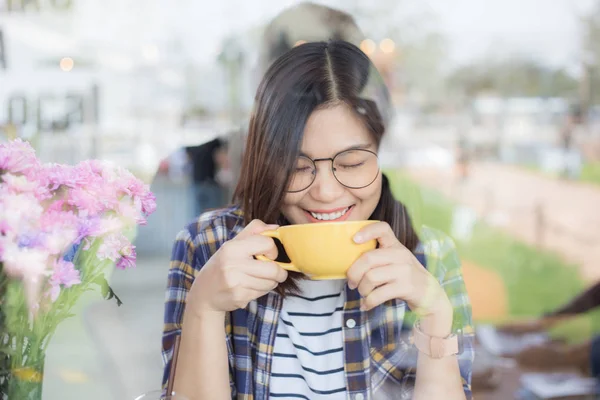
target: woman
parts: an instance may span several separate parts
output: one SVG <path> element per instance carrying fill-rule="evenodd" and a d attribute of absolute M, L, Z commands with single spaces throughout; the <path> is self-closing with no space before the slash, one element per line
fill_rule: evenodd
<path fill-rule="evenodd" d="M 174 384 L 176 391 L 195 399 L 265 399 L 269 398 L 346 399 L 412 398 L 421 399 L 469 399 L 472 352 L 471 312 L 457 258 L 449 239 L 429 229 L 421 229 L 419 241 L 404 206 L 394 200 L 387 180 L 379 170 L 376 152 L 388 122 L 389 98 L 381 79 L 366 55 L 348 42 L 333 41 L 303 44 L 286 53 L 269 68 L 258 90 L 250 123 L 240 182 L 234 195 L 239 206 L 205 214 L 179 234 L 174 245 L 166 303 L 163 351 L 168 376 L 174 338 L 181 333 L 181 344 Z M 367 226 L 354 238 L 358 242 L 377 238 L 378 248 L 362 256 L 348 271 L 348 280 L 310 281 L 282 269 L 275 263 L 255 260 L 254 255 L 279 256 L 276 242 L 259 234 L 280 225 L 368 219 L 383 221 Z M 412 330 L 416 337 L 443 344 L 457 333 L 463 348 L 459 355 L 435 354 L 422 346 L 418 356 L 404 333 Z M 427 269 L 423 267 L 422 249 L 427 252 Z M 414 315 L 418 316 L 418 323 L 413 329 Z"/>

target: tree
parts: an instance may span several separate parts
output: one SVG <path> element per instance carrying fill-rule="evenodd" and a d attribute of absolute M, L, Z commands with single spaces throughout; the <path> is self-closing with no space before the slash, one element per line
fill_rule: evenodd
<path fill-rule="evenodd" d="M 563 69 L 549 67 L 529 58 L 521 56 L 515 56 L 507 58 L 491 58 L 487 57 L 456 69 L 449 76 L 449 85 L 456 89 L 462 89 L 467 95 L 472 96 L 486 92 L 492 92 L 498 95 L 508 97 L 516 97 L 520 96 L 529 97 L 572 97 L 577 94 L 578 82 Z"/>
<path fill-rule="evenodd" d="M 599 87 L 600 81 L 600 2 L 596 2 L 596 5 L 588 15 L 581 17 L 582 35 L 582 77 L 580 83 L 580 97 L 582 105 L 585 111 L 589 106 L 600 103 L 600 94 L 596 93 L 595 88 Z"/>

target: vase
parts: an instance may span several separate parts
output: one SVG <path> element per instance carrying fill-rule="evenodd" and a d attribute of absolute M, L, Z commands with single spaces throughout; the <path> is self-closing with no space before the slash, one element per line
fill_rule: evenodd
<path fill-rule="evenodd" d="M 43 363 L 34 366 L 30 366 L 15 368 L 9 371 L 3 371 L 0 375 L 0 400 L 42 400 L 43 376 Z"/>

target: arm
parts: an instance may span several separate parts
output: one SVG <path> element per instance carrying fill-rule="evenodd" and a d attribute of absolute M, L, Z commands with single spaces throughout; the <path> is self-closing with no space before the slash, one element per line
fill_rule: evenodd
<path fill-rule="evenodd" d="M 585 313 L 594 309 L 600 307 L 600 281 L 579 295 L 562 307 L 546 314 L 545 317 L 554 317 L 572 315 Z"/>
<path fill-rule="evenodd" d="M 456 356 L 451 356 L 438 359 L 433 359 L 422 353 L 418 355 L 415 391 L 414 399 L 430 399 L 434 398 L 455 399 L 472 398 L 470 379 L 474 355 L 473 346 L 473 334 L 471 308 L 462 275 L 459 258 L 451 240 L 440 233 L 423 229 L 423 236 L 428 262 L 428 270 L 438 281 L 443 290 L 443 294 L 437 304 L 432 308 L 433 312 L 421 319 L 421 330 L 429 336 L 445 337 L 460 330 L 463 335 L 463 352 Z"/>
<path fill-rule="evenodd" d="M 187 395 L 194 394 L 189 400 L 212 400 L 231 399 L 230 379 L 227 348 L 223 330 L 225 314 L 199 315 L 191 312 L 185 313 L 182 334 L 179 358 L 175 378 L 175 392 Z"/>
<path fill-rule="evenodd" d="M 287 272 L 274 262 L 254 260 L 253 255 L 263 254 L 274 259 L 277 255 L 277 249 L 273 240 L 258 233 L 278 227 L 256 220 L 249 224 L 232 239 L 225 242 L 226 232 L 222 227 L 226 225 L 224 221 L 205 227 L 197 236 L 187 231 L 180 233 L 174 246 L 168 285 L 165 313 L 165 332 L 163 336 L 163 354 L 166 364 L 164 381 L 165 385 L 169 375 L 174 337 L 181 333 L 181 344 L 175 378 L 175 390 L 193 400 L 215 400 L 228 399 L 236 396 L 236 388 L 233 382 L 233 363 L 229 364 L 233 327 L 224 323 L 229 312 L 247 307 L 248 303 L 268 293 L 287 278 Z M 205 218 L 211 218 L 210 212 Z"/>
<path fill-rule="evenodd" d="M 348 270 L 348 284 L 351 289 L 357 287 L 363 299 L 361 308 L 367 311 L 391 299 L 402 299 L 420 318 L 422 332 L 429 336 L 447 337 L 451 332 L 461 328 L 463 332 L 465 351 L 459 356 L 450 356 L 440 359 L 434 359 L 422 354 L 418 355 L 416 379 L 414 394 L 414 399 L 441 399 L 454 400 L 471 398 L 470 379 L 473 357 L 472 344 L 468 338 L 472 337 L 471 308 L 462 277 L 459 261 L 452 242 L 448 237 L 438 232 L 424 228 L 421 233 L 427 259 L 427 270 L 423 267 L 417 257 L 400 243 L 389 225 L 383 221 L 366 226 L 353 239 L 359 243 L 376 238 L 380 246 L 376 249 L 363 254 Z"/>
<path fill-rule="evenodd" d="M 516 335 L 542 331 L 552 328 L 555 325 L 571 318 L 577 315 L 582 314 L 600 307 L 600 281 L 576 297 L 568 303 L 557 309 L 551 311 L 540 317 L 530 318 L 510 322 L 499 327 L 499 330 L 503 332 Z"/>

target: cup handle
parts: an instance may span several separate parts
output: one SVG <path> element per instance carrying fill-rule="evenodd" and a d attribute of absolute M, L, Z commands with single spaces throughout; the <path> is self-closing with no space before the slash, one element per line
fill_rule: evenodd
<path fill-rule="evenodd" d="M 255 255 L 257 260 L 266 261 L 270 261 L 274 262 L 284 269 L 289 271 L 296 272 L 302 272 L 292 263 L 286 263 L 272 260 L 263 255 Z M 277 239 L 281 241 L 278 230 L 271 230 L 269 231 L 265 231 L 261 233 L 261 235 Z"/>

